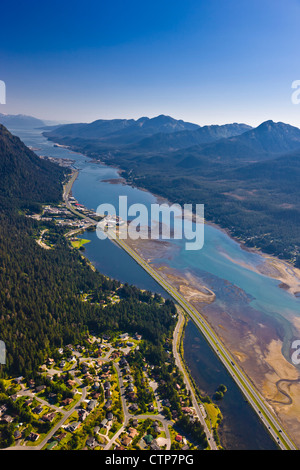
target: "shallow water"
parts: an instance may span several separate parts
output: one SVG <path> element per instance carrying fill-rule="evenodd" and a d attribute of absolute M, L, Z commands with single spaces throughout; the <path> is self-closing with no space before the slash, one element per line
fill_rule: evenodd
<path fill-rule="evenodd" d="M 168 266 L 184 273 L 190 272 L 198 279 L 200 283 L 209 287 L 216 293 L 216 301 L 203 309 L 208 316 L 211 308 L 223 311 L 232 311 L 232 315 L 243 312 L 249 322 L 256 322 L 258 316 L 277 330 L 279 327 L 284 341 L 284 351 L 287 358 L 291 339 L 295 333 L 290 321 L 293 316 L 300 316 L 300 298 L 296 298 L 278 287 L 279 282 L 273 279 L 255 272 L 245 266 L 256 266 L 264 261 L 259 254 L 244 250 L 224 232 L 210 225 L 205 225 L 203 249 L 198 251 L 186 251 L 184 240 L 171 240 L 174 250 L 168 249 L 168 258 L 151 259 L 152 261 Z M 223 445 L 227 448 L 272 448 L 273 442 L 250 407 L 246 404 L 241 394 L 213 353 L 209 354 L 210 348 L 190 321 L 185 338 L 185 357 L 197 383 L 205 393 L 212 393 L 220 383 L 232 383 L 221 407 L 225 418 L 221 433 Z M 35 153 L 61 158 L 70 158 L 74 160 L 74 167 L 80 170 L 79 175 L 73 186 L 72 195 L 89 208 L 96 210 L 99 204 L 108 202 L 118 207 L 119 195 L 127 195 L 129 205 L 137 202 L 149 206 L 157 201 L 153 194 L 122 184 L 112 184 L 102 181 L 119 178 L 117 170 L 104 165 L 95 163 L 84 156 L 60 147 L 53 147 L 53 143 L 49 142 L 37 131 L 14 130 L 27 145 L 39 148 Z M 85 254 L 101 272 L 120 281 L 134 284 L 141 288 L 155 291 L 166 295 L 160 286 L 129 256 L 115 244 L 107 240 L 102 241 L 98 239 L 95 232 L 87 232 L 82 236 L 92 241 L 85 246 Z"/>

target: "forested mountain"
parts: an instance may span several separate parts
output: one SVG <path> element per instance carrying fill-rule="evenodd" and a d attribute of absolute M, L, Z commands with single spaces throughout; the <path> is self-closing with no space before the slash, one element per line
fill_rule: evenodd
<path fill-rule="evenodd" d="M 68 124 L 55 129 L 49 134 L 53 138 L 57 137 L 60 138 L 68 137 L 68 141 L 74 139 L 74 143 L 79 139 L 88 140 L 92 140 L 100 144 L 111 146 L 112 145 L 124 145 L 136 142 L 146 137 L 159 132 L 164 133 L 170 133 L 187 130 L 196 130 L 199 126 L 195 124 L 185 122 L 181 120 L 176 120 L 168 116 L 161 115 L 154 118 L 143 117 L 137 120 L 130 119 L 98 120 L 88 124 Z"/>
<path fill-rule="evenodd" d="M 239 135 L 251 129 L 251 126 L 235 123 L 233 124 L 204 126 L 194 130 L 183 130 L 171 133 L 166 133 L 160 132 L 151 136 L 141 140 L 136 145 L 132 147 L 133 151 L 158 152 L 171 151 L 190 147 L 196 145 L 211 143 L 223 138 L 226 138 Z"/>
<path fill-rule="evenodd" d="M 64 177 L 64 173 L 59 167 L 41 159 L 25 146 L 18 137 L 12 135 L 5 127 L 0 124 L 0 197 L 4 206 L 9 205 L 15 205 L 24 206 L 29 203 L 53 202 L 57 201 L 61 198 L 62 186 L 62 181 Z"/>
<path fill-rule="evenodd" d="M 205 146 L 200 146 L 194 149 L 199 155 L 208 157 L 213 160 L 220 159 L 232 162 L 234 160 L 255 161 L 272 158 L 277 155 L 285 153 L 300 148 L 300 129 L 283 123 L 275 123 L 272 121 L 266 121 L 254 129 L 249 130 L 240 135 L 221 140 Z"/>
<path fill-rule="evenodd" d="M 7 357 L 7 364 L 0 369 L 0 374 L 14 373 L 23 375 L 35 370 L 55 347 L 78 340 L 84 336 L 88 328 L 101 332 L 125 330 L 134 333 L 138 330 L 146 340 L 146 351 L 153 362 L 160 360 L 163 354 L 162 342 L 171 332 L 174 325 L 174 305 L 171 301 L 161 302 L 161 298 L 129 286 L 122 287 L 119 283 L 91 270 L 86 260 L 75 250 L 71 250 L 61 230 L 50 222 L 39 222 L 23 215 L 24 207 L 37 206 L 45 202 L 59 202 L 62 196 L 62 182 L 65 170 L 54 164 L 41 160 L 32 152 L 26 148 L 18 138 L 11 135 L 2 125 L 0 131 L 0 183 L 1 193 L 0 218 L 0 339 L 6 343 Z M 107 305 L 105 309 L 98 304 L 91 304 L 81 300 L 82 293 L 94 293 L 96 297 L 105 299 L 117 289 L 122 300 L 117 305 Z M 35 238 L 47 223 L 47 227 L 56 231 L 57 239 L 55 246 L 49 250 L 45 250 L 36 243 Z"/>
<path fill-rule="evenodd" d="M 299 165 L 300 157 L 300 129 L 284 123 L 276 123 L 268 121 L 251 130 L 245 125 L 212 126 L 170 133 L 156 133 L 135 143 L 117 145 L 112 137 L 107 136 L 105 142 L 94 138 L 90 139 L 83 132 L 75 138 L 75 134 L 70 138 L 63 127 L 45 135 L 52 140 L 69 145 L 75 150 L 82 151 L 92 158 L 99 159 L 105 163 L 119 166 L 128 182 L 179 203 L 205 203 L 205 215 L 206 219 L 217 223 L 245 241 L 246 245 L 259 247 L 265 251 L 291 261 L 300 267 L 300 242 L 299 238 L 300 226 L 299 195 L 300 179 Z"/>

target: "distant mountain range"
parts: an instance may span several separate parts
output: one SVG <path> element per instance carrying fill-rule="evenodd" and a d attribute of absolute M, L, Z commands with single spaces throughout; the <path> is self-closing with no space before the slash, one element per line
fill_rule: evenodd
<path fill-rule="evenodd" d="M 160 151 L 169 151 L 181 149 L 197 145 L 210 143 L 223 138 L 227 138 L 240 135 L 248 130 L 252 129 L 252 127 L 245 124 L 241 124 L 233 123 L 235 124 L 218 125 L 214 125 L 199 127 L 195 130 L 184 130 L 168 133 L 160 132 L 139 141 L 133 149 L 149 152 Z"/>
<path fill-rule="evenodd" d="M 198 147 L 194 149 L 201 155 L 215 159 L 230 160 L 236 159 L 252 161 L 271 158 L 272 156 L 277 155 L 300 148 L 300 129 L 284 123 L 275 123 L 272 121 L 266 121 L 254 129 L 249 130 L 241 134 L 224 139 L 219 140 L 208 145 Z"/>
<path fill-rule="evenodd" d="M 41 120 L 34 117 L 20 114 L 19 115 L 15 115 L 1 114 L 0 112 L 0 123 L 9 129 L 35 128 L 41 127 L 45 126 L 45 122 Z"/>
<path fill-rule="evenodd" d="M 59 139 L 72 145 L 86 145 L 99 149 L 116 148 L 126 152 L 150 154 L 164 154 L 178 150 L 187 149 L 193 156 L 206 157 L 216 160 L 237 159 L 251 161 L 259 159 L 267 159 L 274 155 L 294 150 L 300 147 L 300 129 L 287 124 L 267 121 L 255 128 L 245 124 L 236 123 L 223 125 L 201 126 L 194 124 L 176 120 L 168 116 L 161 115 L 151 119 L 143 117 L 137 120 L 118 119 L 114 120 L 98 120 L 88 124 L 71 124 L 60 126 L 44 134 L 52 140 Z"/>
<path fill-rule="evenodd" d="M 143 117 L 137 120 L 131 119 L 97 120 L 91 123 L 71 124 L 59 127 L 54 133 L 59 136 L 77 139 L 80 138 L 101 142 L 105 145 L 123 145 L 135 143 L 143 138 L 147 137 L 159 132 L 168 134 L 187 130 L 192 131 L 200 127 L 196 124 L 189 123 L 181 120 L 176 120 L 168 116 L 161 115 L 154 118 Z"/>

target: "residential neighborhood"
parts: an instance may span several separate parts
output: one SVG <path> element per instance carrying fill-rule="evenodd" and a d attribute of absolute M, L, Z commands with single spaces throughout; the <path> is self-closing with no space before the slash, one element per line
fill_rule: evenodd
<path fill-rule="evenodd" d="M 146 363 L 140 352 L 142 336 L 138 334 L 121 333 L 111 339 L 107 334 L 100 337 L 89 335 L 84 344 L 70 345 L 55 350 L 52 357 L 47 358 L 34 378 L 19 377 L 1 380 L 0 407 L 0 423 L 9 423 L 11 434 L 7 436 L 0 433 L 1 447 L 59 450 L 84 449 L 89 450 L 139 450 L 202 449 L 209 445 L 195 441 L 195 435 L 184 433 L 184 429 L 179 425 L 178 416 L 186 416 L 191 424 L 199 421 L 189 393 L 182 380 L 175 388 L 181 408 L 174 409 L 171 402 L 173 393 L 167 398 L 164 380 L 160 377 L 159 367 Z"/>

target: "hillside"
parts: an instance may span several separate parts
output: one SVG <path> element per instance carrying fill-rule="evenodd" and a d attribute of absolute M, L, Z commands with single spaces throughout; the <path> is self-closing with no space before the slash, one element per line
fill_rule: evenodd
<path fill-rule="evenodd" d="M 36 128 L 44 126 L 45 126 L 45 122 L 41 120 L 34 117 L 20 114 L 18 115 L 9 115 L 0 113 L 0 123 L 9 129 Z"/>
<path fill-rule="evenodd" d="M 251 126 L 244 124 L 239 124 L 235 123 L 234 124 L 203 126 L 195 130 L 183 130 L 171 133 L 166 133 L 160 132 L 138 142 L 132 149 L 134 151 L 157 152 L 161 153 L 162 152 L 176 150 L 190 147 L 196 145 L 211 143 L 223 138 L 227 138 L 239 135 L 251 129 Z"/>
<path fill-rule="evenodd" d="M 74 143 L 79 140 L 94 140 L 99 146 L 101 144 L 110 146 L 115 145 L 125 145 L 136 142 L 146 137 L 159 132 L 166 133 L 172 133 L 180 131 L 197 129 L 199 126 L 195 124 L 185 122 L 181 120 L 176 120 L 168 116 L 161 115 L 154 118 L 143 117 L 137 120 L 132 119 L 98 120 L 88 124 L 71 124 L 62 126 L 45 134 L 52 139 L 58 138 L 63 139 L 67 137 L 69 141 L 74 139 Z"/>
<path fill-rule="evenodd" d="M 277 155 L 285 153 L 300 148 L 300 129 L 283 123 L 275 123 L 272 121 L 266 121 L 254 129 L 249 130 L 240 135 L 220 140 L 207 146 L 200 146 L 194 149 L 200 155 L 208 157 L 212 159 L 220 159 L 232 162 L 233 160 L 254 161 L 271 158 Z"/>
<path fill-rule="evenodd" d="M 60 167 L 51 163 L 41 159 L 25 146 L 19 138 L 11 134 L 5 127 L 0 124 L 0 197 L 5 205 L 19 205 L 23 206 L 27 204 L 46 202 L 55 202 L 61 199 L 62 183 L 64 174 Z"/>
<path fill-rule="evenodd" d="M 145 355 L 149 352 L 154 360 L 161 362 L 162 345 L 174 326 L 174 304 L 167 300 L 162 306 L 160 297 L 144 292 L 132 286 L 125 286 L 126 296 L 116 305 L 107 305 L 105 309 L 101 305 L 82 301 L 81 293 L 92 293 L 101 299 L 108 299 L 111 294 L 121 287 L 120 283 L 110 279 L 91 269 L 88 263 L 77 250 L 71 249 L 64 236 L 64 229 L 59 227 L 52 222 L 40 222 L 24 216 L 24 208 L 32 207 L 37 208 L 41 203 L 61 201 L 62 195 L 62 180 L 64 176 L 63 169 L 56 165 L 41 160 L 18 139 L 1 126 L 0 131 L 0 282 L 0 339 L 6 343 L 7 359 L 6 365 L 0 368 L 0 378 L 9 374 L 25 375 L 36 371 L 47 355 L 51 355 L 54 348 L 84 339 L 88 327 L 100 333 L 106 332 L 139 330 L 145 341 Z M 52 232 L 54 241 L 52 249 L 46 250 L 36 243 L 36 239 L 45 228 Z"/>

